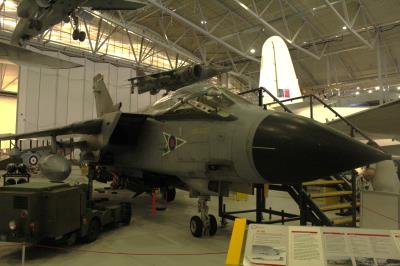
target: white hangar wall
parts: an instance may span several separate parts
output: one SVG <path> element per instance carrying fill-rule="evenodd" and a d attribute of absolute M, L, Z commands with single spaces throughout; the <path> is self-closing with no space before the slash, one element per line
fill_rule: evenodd
<path fill-rule="evenodd" d="M 62 70 L 57 70 L 23 66 L 20 67 L 17 119 L 17 133 L 29 132 L 39 130 L 65 125 L 74 122 L 91 119 L 96 117 L 94 98 L 92 90 L 93 78 L 97 73 L 103 74 L 106 85 L 114 102 L 122 102 L 122 111 L 127 112 L 136 112 L 142 110 L 160 98 L 161 98 L 161 92 L 157 95 L 130 93 L 130 87 L 129 78 L 137 75 L 134 69 L 122 67 L 117 67 L 108 63 L 101 63 L 93 62 L 87 59 L 68 57 L 61 54 L 49 52 L 47 54 L 81 64 L 84 67 Z"/>

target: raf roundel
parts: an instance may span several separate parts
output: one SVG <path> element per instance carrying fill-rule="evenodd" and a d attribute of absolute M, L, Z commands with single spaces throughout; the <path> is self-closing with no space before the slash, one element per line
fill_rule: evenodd
<path fill-rule="evenodd" d="M 31 155 L 28 160 L 30 165 L 33 166 L 37 165 L 38 161 L 38 157 L 35 155 Z"/>
<path fill-rule="evenodd" d="M 170 151 L 174 150 L 176 147 L 176 137 L 172 135 L 171 135 L 168 140 L 168 146 Z"/>

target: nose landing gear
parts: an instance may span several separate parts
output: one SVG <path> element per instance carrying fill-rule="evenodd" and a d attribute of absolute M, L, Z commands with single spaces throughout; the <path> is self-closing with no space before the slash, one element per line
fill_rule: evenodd
<path fill-rule="evenodd" d="M 210 196 L 199 196 L 198 203 L 198 210 L 200 213 L 200 217 L 198 216 L 194 216 L 191 218 L 190 225 L 190 229 L 193 236 L 199 238 L 207 235 L 212 236 L 216 234 L 217 230 L 217 221 L 214 215 L 208 214 L 208 210 L 207 201 L 211 200 L 210 199 Z"/>

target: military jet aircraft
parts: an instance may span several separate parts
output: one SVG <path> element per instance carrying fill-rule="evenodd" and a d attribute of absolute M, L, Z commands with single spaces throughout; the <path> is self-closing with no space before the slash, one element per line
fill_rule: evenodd
<path fill-rule="evenodd" d="M 155 188 L 183 187 L 190 190 L 190 195 L 198 197 L 200 216 L 193 216 L 190 223 L 191 232 L 196 237 L 215 234 L 217 229 L 216 217 L 208 214 L 207 201 L 214 195 L 224 195 L 236 186 L 237 191 L 252 191 L 252 184 L 277 183 L 298 183 L 314 179 L 390 158 L 386 153 L 364 144 L 324 125 L 307 118 L 287 113 L 264 110 L 239 96 L 229 91 L 210 84 L 198 83 L 178 89 L 163 97 L 142 113 L 124 113 L 120 111 L 121 104 L 113 103 L 103 80 L 103 76 L 99 74 L 94 77 L 94 91 L 98 118 L 61 127 L 36 132 L 19 134 L 0 137 L 0 140 L 17 140 L 27 138 L 52 137 L 52 153 L 40 160 L 42 172 L 53 179 L 62 180 L 68 177 L 71 167 L 65 157 L 57 154 L 57 137 L 67 135 L 80 135 L 81 159 L 92 163 L 117 175 L 119 184 L 136 192 L 150 191 Z M 103 175 L 98 175 L 97 180 L 104 181 L 111 180 Z"/>
<path fill-rule="evenodd" d="M 68 22 L 72 20 L 74 29 L 73 34 L 73 40 L 85 41 L 86 36 L 85 32 L 79 30 L 79 20 L 76 11 L 79 7 L 89 7 L 95 10 L 134 10 L 142 7 L 145 5 L 139 1 L 121 0 L 106 1 L 102 0 L 71 0 L 65 1 L 43 0 L 21 0 L 17 8 L 17 14 L 20 19 L 17 24 L 12 36 L 12 44 L 23 46 L 27 40 L 42 33 L 53 26 L 62 21 Z"/>
<path fill-rule="evenodd" d="M 217 75 L 228 72 L 232 69 L 231 67 L 209 66 L 202 64 L 197 64 L 193 65 L 185 66 L 179 68 L 166 71 L 158 73 L 140 76 L 129 79 L 131 83 L 132 87 L 132 94 L 136 88 L 139 94 L 141 94 L 149 91 L 152 95 L 156 94 L 161 90 L 166 90 L 166 94 L 167 93 L 172 90 L 172 91 L 191 84 L 209 79 Z"/>

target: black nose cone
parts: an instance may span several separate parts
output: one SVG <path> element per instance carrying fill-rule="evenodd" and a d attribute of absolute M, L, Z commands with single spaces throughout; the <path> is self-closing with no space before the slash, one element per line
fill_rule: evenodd
<path fill-rule="evenodd" d="M 307 118 L 286 113 L 276 112 L 265 118 L 261 123 L 256 131 L 253 142 L 252 153 L 255 166 L 260 175 L 268 181 L 272 183 L 297 183 L 306 181 L 341 172 L 383 160 L 390 159 L 390 156 L 381 151 L 353 139 L 329 127 Z"/>

